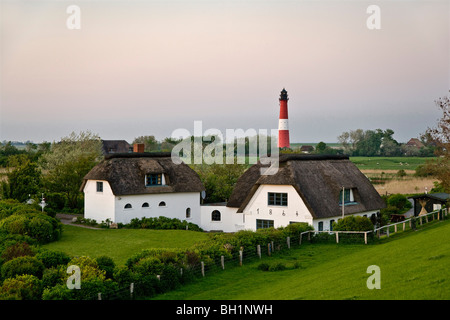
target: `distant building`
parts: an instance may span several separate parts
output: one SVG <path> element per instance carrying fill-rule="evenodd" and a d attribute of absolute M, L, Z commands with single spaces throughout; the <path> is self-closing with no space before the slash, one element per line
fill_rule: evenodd
<path fill-rule="evenodd" d="M 300 149 L 301 152 L 304 153 L 309 153 L 313 151 L 314 151 L 314 147 L 310 145 L 302 145 Z"/>
<path fill-rule="evenodd" d="M 415 138 L 411 138 L 406 144 L 408 146 L 410 146 L 415 147 L 419 149 L 423 147 L 424 147 L 424 145 L 419 139 Z"/>
<path fill-rule="evenodd" d="M 101 140 L 102 142 L 102 151 L 104 155 L 118 153 L 127 153 L 133 151 L 131 145 L 127 142 L 124 140 Z"/>

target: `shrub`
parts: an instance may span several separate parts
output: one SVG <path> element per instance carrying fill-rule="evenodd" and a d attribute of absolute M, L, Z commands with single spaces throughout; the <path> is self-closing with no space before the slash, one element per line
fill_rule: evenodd
<path fill-rule="evenodd" d="M 16 277 L 7 279 L 3 282 L 3 284 L 0 288 L 0 300 L 40 300 L 42 293 L 42 289 L 41 282 L 36 276 L 30 275 L 17 275 Z"/>
<path fill-rule="evenodd" d="M 71 258 L 65 253 L 60 251 L 54 251 L 43 249 L 42 249 L 37 253 L 36 257 L 40 260 L 41 260 L 45 267 L 48 268 L 56 267 L 59 265 L 65 265 L 69 262 Z"/>
<path fill-rule="evenodd" d="M 35 254 L 34 250 L 32 249 L 28 243 L 24 242 L 16 242 L 6 247 L 1 254 L 1 259 L 6 262 L 7 261 L 11 260 L 14 258 L 22 256 L 34 256 Z"/>
<path fill-rule="evenodd" d="M 390 195 L 387 200 L 387 204 L 388 206 L 392 206 L 397 208 L 401 211 L 403 211 L 412 207 L 411 203 L 410 203 L 405 195 L 401 194 L 392 194 L 394 195 Z"/>
<path fill-rule="evenodd" d="M 333 229 L 333 230 L 338 231 L 370 231 L 374 229 L 372 222 L 367 217 L 355 216 L 348 216 L 346 217 L 338 220 L 338 222 L 334 224 Z"/>
<path fill-rule="evenodd" d="M 74 290 L 68 289 L 66 285 L 67 284 L 58 284 L 57 286 L 45 288 L 42 295 L 42 300 L 72 300 L 73 298 L 73 294 Z"/>
<path fill-rule="evenodd" d="M 266 263 L 263 262 L 259 264 L 257 268 L 259 270 L 264 271 L 268 271 L 270 267 L 270 265 Z"/>
<path fill-rule="evenodd" d="M 62 279 L 65 275 L 65 270 L 62 268 L 51 267 L 44 270 L 42 278 L 42 282 L 43 288 L 52 287 L 56 286 L 62 282 Z"/>
<path fill-rule="evenodd" d="M 35 257 L 25 256 L 21 256 L 23 257 L 18 257 L 6 262 L 2 265 L 1 272 L 2 278 L 6 279 L 7 278 L 13 278 L 17 275 L 27 274 L 36 276 L 37 278 L 41 278 L 43 273 L 44 267 L 43 263 Z"/>
<path fill-rule="evenodd" d="M 102 281 L 105 279 L 105 271 L 100 269 L 96 260 L 92 258 L 85 256 L 77 257 L 70 260 L 67 265 L 77 265 L 80 269 L 81 275 L 81 279 L 82 283 L 94 279 L 98 279 Z M 66 281 L 70 275 L 66 273 L 63 280 Z"/>
<path fill-rule="evenodd" d="M 99 269 L 105 271 L 105 276 L 108 278 L 113 278 L 115 265 L 113 259 L 107 256 L 101 256 L 97 258 L 96 259 Z"/>
<path fill-rule="evenodd" d="M 286 266 L 282 263 L 280 262 L 278 263 L 273 264 L 275 265 L 270 266 L 269 271 L 281 271 L 286 270 Z"/>

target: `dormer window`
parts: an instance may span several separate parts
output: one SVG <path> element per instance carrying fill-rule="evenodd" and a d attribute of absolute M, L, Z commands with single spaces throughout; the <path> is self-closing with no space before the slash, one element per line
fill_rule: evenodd
<path fill-rule="evenodd" d="M 356 202 L 354 200 L 353 190 L 351 189 L 341 189 L 339 195 L 339 205 L 342 205 L 343 201 L 345 206 L 346 205 L 356 204 Z"/>
<path fill-rule="evenodd" d="M 146 181 L 145 182 L 146 187 L 153 186 L 159 186 L 164 184 L 164 179 L 163 174 L 147 174 L 145 178 Z"/>

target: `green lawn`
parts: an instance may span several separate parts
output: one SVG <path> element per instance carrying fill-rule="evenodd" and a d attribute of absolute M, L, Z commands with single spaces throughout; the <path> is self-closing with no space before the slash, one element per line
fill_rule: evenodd
<path fill-rule="evenodd" d="M 160 230 L 138 229 L 101 229 L 97 230 L 68 225 L 64 225 L 64 229 L 60 240 L 42 246 L 51 250 L 57 250 L 65 252 L 72 256 L 89 256 L 95 258 L 99 256 L 104 255 L 111 257 L 118 265 L 122 265 L 134 254 L 144 249 L 153 248 L 186 248 L 191 246 L 195 243 L 207 238 L 207 233 L 181 230 Z"/>
<path fill-rule="evenodd" d="M 299 248 L 270 257 L 263 258 L 263 262 L 271 264 L 281 262 L 289 268 L 283 271 L 261 271 L 256 267 L 261 263 L 258 259 L 245 262 L 243 267 L 230 267 L 223 271 L 217 271 L 196 282 L 171 292 L 154 297 L 155 299 L 184 300 L 230 300 L 234 299 L 251 300 L 279 299 L 284 300 L 305 299 L 320 300 L 336 299 L 340 300 L 355 299 L 400 299 L 404 300 L 417 299 L 450 299 L 450 220 L 443 222 L 437 222 L 418 231 L 408 231 L 390 238 L 377 244 L 366 245 L 332 244 L 306 244 Z M 381 277 L 381 289 L 368 289 L 366 283 L 369 276 L 366 269 L 371 265 L 379 265 Z M 296 261 L 301 266 L 297 269 L 291 268 Z"/>
<path fill-rule="evenodd" d="M 426 160 L 433 159 L 432 157 L 350 157 L 350 159 L 358 168 L 362 170 L 366 169 L 389 170 L 415 170 L 418 165 L 424 164 Z"/>

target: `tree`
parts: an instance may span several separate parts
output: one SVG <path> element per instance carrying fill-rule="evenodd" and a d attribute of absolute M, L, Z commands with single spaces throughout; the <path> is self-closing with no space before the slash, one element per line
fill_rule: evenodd
<path fill-rule="evenodd" d="M 44 181 L 49 191 L 66 193 L 69 207 L 73 209 L 77 208 L 79 198 L 81 194 L 79 190 L 84 176 L 99 162 L 102 157 L 102 143 L 99 136 L 88 131 L 77 134 L 73 132 L 67 137 L 62 138 L 59 142 L 53 142 L 50 152 L 44 154 L 41 159 L 41 166 L 48 172 L 45 176 Z"/>
<path fill-rule="evenodd" d="M 436 146 L 435 152 L 441 157 L 426 162 L 425 166 L 426 171 L 431 172 L 440 182 L 442 188 L 450 193 L 450 118 L 450 95 L 448 96 L 439 98 L 435 102 L 436 106 L 442 110 L 442 116 L 438 121 L 437 126 L 433 128 L 428 128 L 425 134 L 427 135 L 430 140 L 431 138 Z"/>
<path fill-rule="evenodd" d="M 22 202 L 26 201 L 31 195 L 36 195 L 39 191 L 41 187 L 42 183 L 41 176 L 41 172 L 36 163 L 33 163 L 28 160 L 19 165 L 15 167 L 13 171 L 7 174 L 8 179 L 7 183 L 3 184 L 3 197 L 8 198 L 16 199 Z"/>

